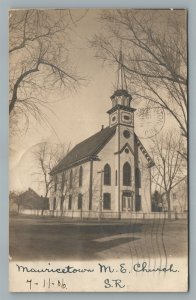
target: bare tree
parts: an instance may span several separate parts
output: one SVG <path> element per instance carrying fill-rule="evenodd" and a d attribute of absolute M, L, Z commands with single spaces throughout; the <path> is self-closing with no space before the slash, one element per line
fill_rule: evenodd
<path fill-rule="evenodd" d="M 10 191 L 9 194 L 9 201 L 10 211 L 11 209 L 13 204 L 17 205 L 17 211 L 18 215 L 20 212 L 20 208 L 22 203 L 22 199 L 23 200 L 21 196 L 22 192 L 17 191 L 13 190 L 14 191 Z"/>
<path fill-rule="evenodd" d="M 81 79 L 78 75 L 73 64 L 70 59 L 69 52 L 69 46 L 71 43 L 70 35 L 72 28 L 79 21 L 73 19 L 69 10 L 39 10 L 32 9 L 28 10 L 11 10 L 9 24 L 9 43 L 10 65 L 9 100 L 9 108 L 11 128 L 14 131 L 22 119 L 23 127 L 28 128 L 29 120 L 30 116 L 39 121 L 46 120 L 46 116 L 43 111 L 43 108 L 49 108 L 48 94 L 45 93 L 58 88 L 64 88 L 67 94 L 71 90 L 76 89 Z"/>
<path fill-rule="evenodd" d="M 82 220 L 83 216 L 83 199 L 87 196 L 85 195 L 89 195 L 89 187 L 85 188 L 85 190 L 83 186 L 84 182 L 83 166 L 81 165 L 77 165 L 79 166 L 74 166 L 73 168 L 67 169 L 58 174 L 54 175 L 53 174 L 54 188 L 54 195 L 55 197 L 57 194 L 61 197 L 61 201 L 60 208 L 62 216 L 66 209 L 66 206 L 64 205 L 64 201 L 67 201 L 69 204 L 69 197 L 71 197 L 71 201 L 74 206 L 77 207 L 78 204 L 78 209 L 76 208 L 76 211 L 80 210 L 80 217 Z M 73 206 L 71 207 L 73 208 L 69 208 L 74 214 Z M 80 200 L 79 196 L 81 196 Z M 81 201 L 80 203 L 78 202 Z"/>
<path fill-rule="evenodd" d="M 77 198 L 79 191 L 79 172 L 78 168 L 74 168 L 72 169 L 66 170 L 61 173 L 61 178 L 58 182 L 59 184 L 58 186 L 59 188 L 62 201 L 61 204 L 61 211 L 62 215 L 65 209 L 63 204 L 65 199 L 69 199 L 70 194 L 74 202 Z"/>
<path fill-rule="evenodd" d="M 151 150 L 151 154 L 155 164 L 154 168 L 152 170 L 152 181 L 154 182 L 156 190 L 159 190 L 160 193 L 166 195 L 166 199 L 168 206 L 169 218 L 171 215 L 170 213 L 171 211 L 170 194 L 173 187 L 182 180 L 182 178 L 186 175 L 186 171 L 187 167 L 184 159 L 181 154 L 183 146 L 182 143 L 182 136 L 178 137 L 172 133 L 168 133 L 159 137 L 156 136 L 153 140 L 153 146 Z"/>
<path fill-rule="evenodd" d="M 39 143 L 39 147 L 32 153 L 37 167 L 37 171 L 32 174 L 38 183 L 45 191 L 44 198 L 48 197 L 50 192 L 56 199 L 56 197 L 61 200 L 60 207 L 62 215 L 65 209 L 64 204 L 66 198 L 68 201 L 70 194 L 72 197 L 72 202 L 73 202 L 77 201 L 81 186 L 79 178 L 80 174 L 79 170 L 81 166 L 66 170 L 62 170 L 61 172 L 53 173 L 54 169 L 58 164 L 68 153 L 70 149 L 70 144 L 69 146 L 62 144 L 51 144 L 47 142 Z M 83 190 L 82 196 L 88 193 L 88 189 L 84 192 Z M 83 172 L 82 174 L 82 181 L 83 179 Z M 54 209 L 56 209 L 55 206 L 54 204 Z M 82 212 L 82 206 L 81 209 Z"/>
<path fill-rule="evenodd" d="M 107 61 L 112 64 L 120 63 L 125 69 L 130 91 L 138 103 L 142 103 L 147 108 L 142 112 L 147 114 L 149 109 L 157 109 L 157 107 L 164 109 L 177 123 L 183 136 L 187 138 L 187 46 L 186 23 L 186 12 L 182 10 L 106 10 L 102 12 L 100 19 L 103 22 L 104 28 L 101 35 L 96 35 L 91 43 L 96 50 L 96 56 L 104 61 Z M 119 49 L 122 49 L 124 60 L 119 60 Z"/>
<path fill-rule="evenodd" d="M 54 145 L 47 142 L 43 142 L 41 143 L 40 143 L 38 148 L 33 152 L 33 156 L 35 161 L 35 163 L 37 166 L 37 172 L 34 172 L 33 175 L 36 179 L 37 182 L 43 187 L 44 187 L 45 192 L 44 197 L 47 198 L 51 189 L 53 185 L 53 179 L 50 175 L 50 173 L 54 167 L 59 163 L 69 150 L 69 146 L 61 144 L 54 144 Z"/>

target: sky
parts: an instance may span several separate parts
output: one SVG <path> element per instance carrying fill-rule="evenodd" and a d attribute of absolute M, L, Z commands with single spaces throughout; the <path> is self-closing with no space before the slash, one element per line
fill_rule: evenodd
<path fill-rule="evenodd" d="M 86 78 L 84 85 L 79 87 L 77 91 L 67 95 L 66 91 L 58 90 L 47 95 L 49 100 L 55 99 L 55 103 L 51 104 L 50 108 L 56 115 L 47 110 L 47 113 L 50 126 L 43 124 L 39 124 L 32 119 L 28 131 L 24 134 L 20 136 L 15 136 L 10 138 L 10 190 L 14 190 L 23 191 L 30 187 L 42 194 L 43 190 L 38 186 L 33 175 L 35 168 L 35 162 L 33 158 L 32 153 L 36 148 L 39 143 L 46 140 L 53 143 L 62 143 L 71 144 L 72 147 L 101 129 L 101 125 L 108 126 L 109 120 L 107 112 L 111 107 L 111 102 L 110 97 L 114 91 L 114 85 L 116 81 L 117 73 L 117 67 L 112 67 L 107 65 L 103 65 L 95 56 L 95 51 L 90 46 L 89 41 L 94 35 L 102 30 L 101 25 L 97 18 L 98 15 L 96 10 L 89 10 L 85 17 L 81 19 L 79 23 L 74 28 L 71 38 L 72 42 L 71 49 L 71 56 L 74 60 L 78 70 L 82 77 Z M 73 18 L 81 14 L 81 11 L 73 11 Z M 139 129 L 139 125 L 136 117 L 136 133 Z M 169 119 L 170 127 L 175 126 Z M 143 144 L 148 144 L 144 138 Z"/>
<path fill-rule="evenodd" d="M 71 55 L 75 60 L 79 74 L 86 79 L 83 86 L 80 86 L 77 91 L 67 95 L 66 91 L 57 90 L 53 93 L 48 95 L 50 102 L 55 96 L 55 103 L 51 104 L 50 108 L 55 114 L 46 111 L 50 125 L 44 124 L 44 122 L 41 126 L 32 119 L 28 131 L 24 134 L 20 136 L 15 136 L 10 138 L 10 190 L 24 190 L 31 187 L 39 191 L 37 184 L 34 180 L 34 176 L 30 174 L 34 172 L 35 163 L 32 158 L 32 153 L 38 144 L 45 140 L 54 143 L 65 143 L 73 146 L 89 136 L 100 130 L 102 124 L 108 127 L 108 116 L 106 112 L 111 106 L 110 96 L 112 95 L 114 82 L 116 79 L 116 70 L 108 67 L 104 68 L 99 60 L 95 59 L 95 51 L 90 47 L 89 40 L 92 36 L 100 30 L 100 24 L 96 21 L 97 14 L 95 11 L 91 11 L 74 27 L 71 38 L 72 42 L 71 51 Z M 71 15 L 76 18 L 82 13 L 74 11 Z"/>

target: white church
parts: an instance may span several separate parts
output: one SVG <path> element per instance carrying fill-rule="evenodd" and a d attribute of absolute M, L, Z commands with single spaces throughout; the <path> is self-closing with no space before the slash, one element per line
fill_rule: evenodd
<path fill-rule="evenodd" d="M 50 194 L 50 210 L 56 216 L 65 216 L 73 218 L 90 218 L 107 219 L 111 218 L 120 219 L 136 217 L 140 213 L 151 213 L 151 168 L 154 164 L 151 158 L 134 131 L 134 114 L 135 110 L 131 105 L 132 98 L 128 91 L 123 67 L 119 67 L 117 85 L 116 90 L 111 97 L 111 108 L 107 111 L 109 119 L 109 126 L 102 129 L 78 144 L 66 155 L 58 165 L 53 168 L 51 174 L 53 181 L 53 187 Z"/>

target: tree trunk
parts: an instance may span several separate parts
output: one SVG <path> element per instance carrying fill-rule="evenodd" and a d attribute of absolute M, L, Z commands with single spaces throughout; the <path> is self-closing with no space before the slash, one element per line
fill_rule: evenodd
<path fill-rule="evenodd" d="M 61 205 L 60 203 L 61 207 L 61 218 L 63 215 L 64 209 L 63 208 L 64 202 L 64 198 L 63 201 L 61 197 Z M 63 196 L 62 195 L 62 197 L 63 197 Z"/>
<path fill-rule="evenodd" d="M 171 220 L 171 208 L 170 195 L 170 191 L 167 191 L 166 194 L 166 198 L 168 205 L 168 219 Z"/>
<path fill-rule="evenodd" d="M 43 216 L 45 208 L 45 206 L 46 202 L 45 204 L 47 197 L 48 193 L 48 189 L 45 194 L 45 196 L 43 200 L 43 203 L 41 215 Z"/>
<path fill-rule="evenodd" d="M 17 203 L 17 210 L 19 216 L 20 212 L 21 200 L 18 200 Z"/>

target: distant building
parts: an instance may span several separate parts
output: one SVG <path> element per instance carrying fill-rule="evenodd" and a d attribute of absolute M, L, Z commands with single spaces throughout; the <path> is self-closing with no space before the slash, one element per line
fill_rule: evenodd
<path fill-rule="evenodd" d="M 26 209 L 31 210 L 35 209 L 38 210 L 48 210 L 49 208 L 49 199 L 38 195 L 33 189 L 29 188 L 28 190 L 21 194 L 16 196 L 11 196 L 10 203 L 10 211 L 14 211 L 19 212 Z"/>
<path fill-rule="evenodd" d="M 171 211 L 174 212 L 180 213 L 187 212 L 188 210 L 188 198 L 187 191 L 188 193 L 187 184 L 187 176 L 184 176 L 172 189 L 170 195 Z M 168 209 L 168 203 L 167 203 L 165 194 L 162 195 L 163 201 L 163 210 L 167 211 Z"/>
<path fill-rule="evenodd" d="M 50 210 L 63 213 L 63 215 L 74 217 L 79 217 L 82 213 L 84 217 L 95 217 L 99 216 L 105 218 L 122 218 L 130 212 L 151 212 L 151 168 L 154 164 L 151 158 L 134 131 L 134 113 L 135 109 L 131 107 L 131 102 L 132 98 L 127 89 L 126 79 L 123 67 L 119 66 L 117 89 L 111 97 L 111 107 L 107 112 L 109 116 L 109 126 L 105 128 L 102 127 L 100 131 L 75 146 L 51 172 L 51 176 L 53 180 L 53 188 L 50 194 Z"/>

